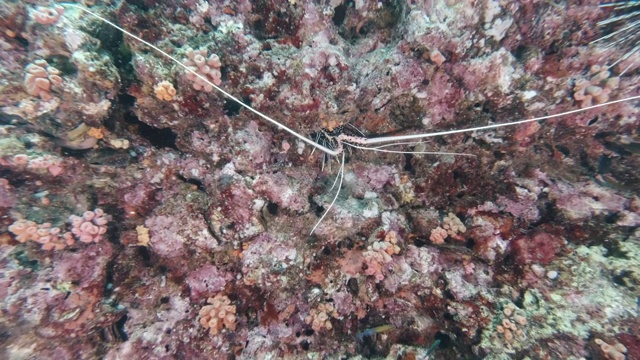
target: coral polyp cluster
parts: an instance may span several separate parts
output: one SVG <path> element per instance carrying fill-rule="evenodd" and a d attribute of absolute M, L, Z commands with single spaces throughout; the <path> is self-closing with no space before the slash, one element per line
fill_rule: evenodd
<path fill-rule="evenodd" d="M 220 69 L 221 65 L 220 58 L 215 54 L 207 55 L 207 50 L 203 49 L 196 50 L 188 49 L 186 53 L 189 58 L 183 63 L 193 71 L 201 75 L 216 85 L 221 85 L 221 74 Z M 213 87 L 191 72 L 185 73 L 186 79 L 192 83 L 195 90 L 203 90 L 207 92 L 213 92 Z"/>
<path fill-rule="evenodd" d="M 331 318 L 337 318 L 338 314 L 334 308 L 331 304 L 319 304 L 316 309 L 311 309 L 309 316 L 305 318 L 305 323 L 309 324 L 314 331 L 332 330 L 333 326 L 331 323 Z"/>
<path fill-rule="evenodd" d="M 38 96 L 43 99 L 48 101 L 52 97 L 50 93 L 53 86 L 61 85 L 63 80 L 60 76 L 60 71 L 54 67 L 50 66 L 45 60 L 39 59 L 41 60 L 36 60 L 31 64 L 27 65 L 25 69 L 25 76 L 24 83 L 26 91 L 29 95 Z"/>
<path fill-rule="evenodd" d="M 95 211 L 87 211 L 81 216 L 71 215 L 68 220 L 70 224 L 70 231 L 62 232 L 61 227 L 52 227 L 52 223 L 46 223 L 38 224 L 33 221 L 22 219 L 16 221 L 8 227 L 8 230 L 15 235 L 15 239 L 19 242 L 24 243 L 28 241 L 34 241 L 41 244 L 43 250 L 61 250 L 67 247 L 75 244 L 76 239 L 81 242 L 86 243 L 99 242 L 107 230 L 107 224 L 111 218 L 100 209 L 95 209 Z"/>
<path fill-rule="evenodd" d="M 233 331 L 236 329 L 236 306 L 231 304 L 231 302 L 227 296 L 219 294 L 214 297 L 209 298 L 206 305 L 201 308 L 199 312 L 200 317 L 199 321 L 202 326 L 208 329 L 211 335 L 215 335 L 220 332 L 223 328 Z"/>

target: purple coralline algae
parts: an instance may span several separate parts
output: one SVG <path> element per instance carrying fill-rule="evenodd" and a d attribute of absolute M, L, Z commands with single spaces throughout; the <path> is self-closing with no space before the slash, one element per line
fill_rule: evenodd
<path fill-rule="evenodd" d="M 24 2 L 0 1 L 0 257 L 0 358 L 7 359 L 484 359 L 640 359 L 640 109 L 638 100 L 606 102 L 640 96 L 640 53 L 628 47 L 639 41 L 633 32 L 617 43 L 615 31 L 637 23 L 640 5 L 632 0 L 627 8 L 604 6 L 598 1 L 390 0 L 156 0 L 82 1 L 78 4 L 164 51 L 183 66 L 78 7 L 41 0 Z M 435 137 L 373 149 L 346 149 L 343 177 L 341 159 L 323 153 L 220 93 L 216 86 L 312 141 L 331 147 L 338 134 L 372 137 L 427 133 L 483 126 L 579 110 L 569 115 L 518 125 Z M 597 23 L 618 15 L 629 19 L 603 26 Z M 311 234 L 322 214 L 329 213 Z"/>

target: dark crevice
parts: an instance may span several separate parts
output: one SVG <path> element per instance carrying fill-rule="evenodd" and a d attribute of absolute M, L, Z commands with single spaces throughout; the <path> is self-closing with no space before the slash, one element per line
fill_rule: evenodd
<path fill-rule="evenodd" d="M 30 259 L 26 251 L 18 251 L 12 254 L 14 258 L 21 267 L 29 269 L 33 271 L 37 271 L 39 268 L 39 264 L 38 260 L 34 259 Z"/>
<path fill-rule="evenodd" d="M 78 159 L 82 159 L 89 150 L 90 149 L 80 150 L 73 149 L 62 147 L 61 150 L 61 154 L 66 157 L 69 157 Z"/>
<path fill-rule="evenodd" d="M 349 1 L 338 6 L 334 9 L 334 14 L 332 18 L 333 23 L 337 26 L 341 26 L 344 22 L 346 17 Z"/>
<path fill-rule="evenodd" d="M 49 65 L 53 66 L 63 74 L 61 75 L 72 76 L 77 73 L 77 67 L 71 62 L 69 57 L 61 55 L 53 55 L 45 59 Z"/>
<path fill-rule="evenodd" d="M 117 167 L 123 168 L 129 165 L 131 161 L 131 157 L 127 151 L 113 149 L 103 148 L 97 149 L 91 149 L 84 155 L 88 163 L 94 165 Z"/>
<path fill-rule="evenodd" d="M 185 178 L 184 176 L 177 174 L 178 178 L 184 182 L 191 184 L 196 186 L 198 190 L 204 193 L 207 193 L 206 188 L 202 182 L 200 180 L 191 178 Z"/>
<path fill-rule="evenodd" d="M 405 156 L 405 161 L 404 170 L 413 176 L 417 173 L 416 172 L 412 164 L 412 162 L 413 154 L 404 154 Z"/>
<path fill-rule="evenodd" d="M 325 210 L 325 208 L 319 204 L 315 202 L 312 195 L 308 195 L 308 200 L 311 206 L 312 211 L 313 210 L 317 217 L 321 217 Z"/>
<path fill-rule="evenodd" d="M 123 341 L 127 341 L 128 339 L 128 335 L 125 330 L 124 326 L 129 317 L 125 314 L 115 323 L 115 327 L 117 330 L 121 340 Z"/>
<path fill-rule="evenodd" d="M 606 215 L 604 219 L 605 223 L 610 224 L 615 224 L 619 221 L 620 217 L 620 215 L 616 213 L 612 214 Z"/>
<path fill-rule="evenodd" d="M 424 239 L 420 238 L 416 238 L 414 242 L 414 245 L 419 248 L 422 247 L 424 247 L 429 245 L 431 244 Z"/>
<path fill-rule="evenodd" d="M 305 351 L 308 351 L 310 347 L 310 345 L 308 341 L 307 340 L 303 340 L 300 344 L 301 348 Z"/>
<path fill-rule="evenodd" d="M 598 167 L 597 172 L 600 174 L 605 174 L 611 171 L 612 161 L 611 157 L 605 155 L 601 155 L 598 161 Z"/>
<path fill-rule="evenodd" d="M 115 343 L 124 342 L 128 340 L 128 336 L 124 329 L 124 324 L 128 318 L 126 314 L 125 314 L 114 323 L 105 327 L 100 330 L 100 336 L 103 342 L 108 343 Z"/>
<path fill-rule="evenodd" d="M 21 45 L 25 48 L 28 48 L 29 46 L 29 42 L 27 39 L 20 35 L 17 35 L 14 39 Z"/>
<path fill-rule="evenodd" d="M 151 254 L 148 248 L 144 246 L 138 246 L 137 248 L 136 246 L 136 251 L 137 255 L 141 258 L 145 267 L 151 267 L 152 265 L 152 261 Z"/>
<path fill-rule="evenodd" d="M 419 345 L 422 338 L 422 334 L 418 330 L 414 328 L 407 328 L 401 330 L 398 335 L 398 343 L 411 346 Z"/>
<path fill-rule="evenodd" d="M 279 208 L 277 204 L 272 202 L 269 202 L 267 205 L 267 209 L 270 214 L 274 216 L 277 216 L 279 212 Z"/>
<path fill-rule="evenodd" d="M 114 285 L 113 287 L 114 275 L 114 261 L 111 261 L 107 264 L 106 269 L 104 292 L 104 295 L 102 295 L 106 298 L 110 297 L 113 291 Z"/>
<path fill-rule="evenodd" d="M 355 296 L 357 295 L 359 291 L 359 287 L 358 282 L 356 278 L 350 278 L 347 282 L 347 289 L 351 295 Z"/>
<path fill-rule="evenodd" d="M 135 97 L 127 94 L 119 94 L 117 98 L 117 103 L 122 107 L 126 109 L 130 109 L 135 105 L 136 99 Z"/>
<path fill-rule="evenodd" d="M 619 243 L 616 241 L 612 242 L 608 242 L 606 241 L 601 245 L 604 246 L 607 251 L 607 253 L 603 256 L 608 257 L 620 259 L 629 259 L 629 257 L 628 253 L 621 248 Z"/>
<path fill-rule="evenodd" d="M 133 67 L 131 62 L 132 58 L 132 52 L 124 40 L 122 32 L 105 23 L 101 23 L 97 33 L 93 35 L 100 40 L 100 50 L 107 52 L 111 57 L 120 75 L 122 82 L 122 88 L 126 89 L 132 84 L 137 81 Z"/>
<path fill-rule="evenodd" d="M 140 0 L 126 0 L 126 3 L 135 7 L 143 11 L 148 11 L 149 9 L 149 8 L 145 2 L 146 1 Z"/>
<path fill-rule="evenodd" d="M 243 107 L 237 102 L 230 99 L 225 99 L 225 102 L 223 108 L 224 114 L 228 116 L 238 116 Z M 251 99 L 248 97 L 244 97 L 242 100 L 245 105 L 251 106 Z"/>
<path fill-rule="evenodd" d="M 624 270 L 619 273 L 613 276 L 612 280 L 615 284 L 619 286 L 623 286 L 627 287 L 630 283 L 633 283 L 633 272 L 628 270 Z"/>
<path fill-rule="evenodd" d="M 588 154 L 583 150 L 581 150 L 579 156 L 580 161 L 579 162 L 581 166 L 587 170 L 589 174 L 596 174 L 597 169 L 591 164 Z"/>
<path fill-rule="evenodd" d="M 126 122 L 136 126 L 138 134 L 139 135 L 149 141 L 151 145 L 157 148 L 168 148 L 178 150 L 176 143 L 177 136 L 171 129 L 160 129 L 150 126 L 139 120 L 137 116 L 133 112 L 129 111 L 124 116 Z"/>

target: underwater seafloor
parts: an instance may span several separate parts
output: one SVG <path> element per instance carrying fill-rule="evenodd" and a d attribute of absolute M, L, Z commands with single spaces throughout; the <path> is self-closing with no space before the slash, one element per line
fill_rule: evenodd
<path fill-rule="evenodd" d="M 334 158 L 323 164 L 323 154 L 222 96 L 183 68 L 89 14 L 44 1 L 0 0 L 0 359 L 640 359 L 638 300 L 640 293 L 640 136 L 638 99 L 552 119 L 499 129 L 436 137 L 384 149 L 466 153 L 476 156 L 405 154 L 347 150 L 341 193 L 325 219 L 308 235 L 336 193 L 331 187 L 341 165 Z M 238 98 L 296 131 L 328 144 L 323 128 L 370 136 L 422 133 L 486 125 L 558 113 L 640 94 L 640 55 L 636 52 L 609 69 L 634 43 L 591 42 L 616 29 L 596 25 L 617 12 L 594 1 L 477 1 L 259 0 L 221 1 L 87 0 L 79 3 L 159 47 Z"/>

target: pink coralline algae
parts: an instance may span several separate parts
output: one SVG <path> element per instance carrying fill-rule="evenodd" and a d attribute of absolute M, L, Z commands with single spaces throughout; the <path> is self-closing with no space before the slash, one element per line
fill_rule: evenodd
<path fill-rule="evenodd" d="M 551 186 L 550 197 L 556 200 L 556 205 L 564 215 L 573 220 L 585 219 L 593 215 L 617 213 L 625 209 L 628 200 L 624 197 L 596 184 L 584 184 L 577 186 L 560 182 Z"/>
<path fill-rule="evenodd" d="M 270 143 L 271 139 L 269 134 L 261 130 L 259 126 L 256 122 L 250 122 L 245 129 L 241 130 L 234 134 L 232 139 L 238 146 L 238 152 L 246 154 L 246 156 L 238 156 L 233 159 L 236 169 L 242 171 L 250 169 L 257 169 L 265 165 L 270 155 Z"/>
<path fill-rule="evenodd" d="M 511 242 L 511 251 L 516 261 L 520 264 L 529 264 L 533 263 L 548 264 L 553 260 L 563 247 L 563 241 L 556 236 L 548 233 L 540 232 L 521 237 Z"/>
<path fill-rule="evenodd" d="M 266 174 L 257 179 L 253 187 L 260 193 L 265 195 L 271 201 L 284 209 L 296 212 L 303 212 L 307 210 L 309 206 L 308 199 L 311 183 L 306 181 L 309 177 L 310 173 L 300 172 L 292 172 L 290 175 L 285 173 L 280 172 L 275 174 Z"/>
<path fill-rule="evenodd" d="M 210 296 L 223 290 L 228 281 L 232 280 L 231 275 L 222 271 L 221 271 L 214 266 L 209 264 L 207 264 L 190 273 L 185 281 L 189 285 L 191 298 L 197 300 L 203 297 Z"/>
<path fill-rule="evenodd" d="M 636 312 L 640 273 L 640 172 L 638 110 L 640 54 L 619 38 L 614 32 L 638 20 L 636 1 L 626 10 L 597 1 L 429 1 L 141 0 L 47 4 L 43 1 L 4 1 L 0 5 L 0 270 L 0 320 L 1 358 L 210 359 L 392 358 L 397 359 L 577 359 L 638 358 L 640 323 Z M 576 110 L 571 114 L 523 124 L 381 144 L 361 145 L 362 139 L 445 132 L 500 124 Z M 155 46 L 169 58 L 76 6 L 82 6 Z M 216 86 L 281 124 L 276 126 L 216 90 Z M 343 152 L 344 158 L 325 155 L 314 143 Z M 616 16 L 624 18 L 602 27 L 597 23 Z M 342 134 L 355 141 L 337 143 Z"/>
<path fill-rule="evenodd" d="M 175 219 L 164 216 L 151 217 L 145 221 L 145 226 L 151 230 L 153 235 L 151 239 L 157 245 L 157 251 L 161 254 L 171 255 L 176 256 L 180 254 L 183 246 L 182 241 L 177 239 L 178 235 L 173 232 L 178 229 L 172 228 L 175 223 Z M 168 250 L 163 250 L 165 246 Z"/>

